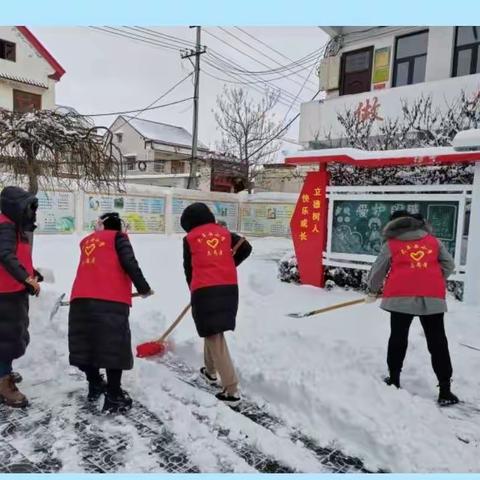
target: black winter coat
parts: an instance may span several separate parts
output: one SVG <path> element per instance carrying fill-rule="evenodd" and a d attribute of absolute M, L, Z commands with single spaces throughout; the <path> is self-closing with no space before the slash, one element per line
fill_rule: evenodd
<path fill-rule="evenodd" d="M 131 335 L 129 323 L 129 306 L 123 303 L 92 299 L 76 299 L 71 302 L 69 314 L 69 332 L 68 336 L 70 357 L 70 364 L 79 367 L 91 366 L 100 368 L 127 370 L 133 368 L 133 358 L 131 346 Z M 131 279 L 137 291 L 141 294 L 145 294 L 150 291 L 150 287 L 144 277 L 136 259 L 129 238 L 119 233 L 115 240 L 115 246 L 121 265 Z"/>
<path fill-rule="evenodd" d="M 205 337 L 231 330 L 235 330 L 239 299 L 238 285 L 221 285 L 217 286 L 201 288 L 191 293 L 192 314 L 199 336 Z M 187 232 L 199 226 L 215 222 L 214 216 L 205 204 L 195 203 L 186 208 L 181 217 L 181 225 Z M 183 249 L 184 269 L 187 282 L 190 286 L 192 278 L 192 261 L 190 247 L 185 237 L 183 243 Z M 235 266 L 239 265 L 252 253 L 252 246 L 245 240 L 234 256 Z M 232 241 L 231 249 L 243 238 L 236 234 L 231 232 Z"/>
<path fill-rule="evenodd" d="M 16 255 L 17 245 L 20 236 L 20 241 L 29 242 L 27 232 L 33 232 L 35 225 L 35 213 L 38 202 L 35 196 L 17 187 L 7 187 L 2 190 L 0 197 L 0 209 L 2 213 L 15 223 L 13 224 L 0 224 L 0 263 L 5 270 L 20 283 L 24 283 L 28 277 L 28 273 L 20 263 Z M 28 331 L 29 321 L 29 304 L 28 293 L 31 289 L 26 284 L 25 291 L 21 292 L 0 294 L 0 362 L 9 362 L 24 355 L 30 339 Z"/>

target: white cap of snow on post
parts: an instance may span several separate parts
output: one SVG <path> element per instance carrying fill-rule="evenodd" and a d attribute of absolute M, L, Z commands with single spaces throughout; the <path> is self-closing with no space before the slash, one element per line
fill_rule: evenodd
<path fill-rule="evenodd" d="M 458 132 L 452 141 L 452 145 L 455 151 L 473 151 L 480 150 L 480 129 L 471 129 Z"/>

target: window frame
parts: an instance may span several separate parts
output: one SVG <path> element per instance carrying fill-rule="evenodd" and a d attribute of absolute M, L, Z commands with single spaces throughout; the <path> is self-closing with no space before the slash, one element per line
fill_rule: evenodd
<path fill-rule="evenodd" d="M 23 90 L 13 89 L 12 92 L 12 98 L 13 102 L 12 104 L 14 112 L 23 113 L 28 113 L 32 111 L 37 111 L 42 110 L 42 95 Z M 18 109 L 18 103 L 22 103 L 22 96 L 24 101 L 29 96 L 33 102 L 33 109 L 27 110 L 22 108 Z M 35 103 L 37 104 L 38 108 L 36 108 Z"/>
<path fill-rule="evenodd" d="M 124 157 L 126 161 L 126 171 L 129 172 L 134 171 L 136 170 L 137 162 L 137 156 L 135 155 L 126 155 Z M 132 164 L 133 168 L 129 168 Z M 129 162 L 134 162 L 130 164 Z"/>
<path fill-rule="evenodd" d="M 347 51 L 342 53 L 341 59 L 340 80 L 340 87 L 339 91 L 341 96 L 348 95 L 352 95 L 352 93 L 345 93 L 345 79 L 346 59 L 348 55 L 368 51 L 370 52 L 370 60 L 368 69 L 370 73 L 370 88 L 362 92 L 355 93 L 355 94 L 364 93 L 372 90 L 373 61 L 374 53 L 375 49 L 373 45 L 372 46 L 364 47 L 359 49 Z"/>
<path fill-rule="evenodd" d="M 8 58 L 1 56 L 0 55 L 0 60 L 4 60 L 14 62 L 16 62 L 16 43 L 8 40 L 0 39 L 0 49 L 2 49 L 3 51 L 4 46 L 8 46 L 12 47 L 13 45 L 13 58 Z"/>
<path fill-rule="evenodd" d="M 452 77 L 459 77 L 463 76 L 476 74 L 480 73 L 479 57 L 480 51 L 480 37 L 478 42 L 465 45 L 457 46 L 459 27 L 460 26 L 456 26 L 455 29 L 454 42 L 453 51 L 454 51 L 452 67 Z M 470 65 L 470 69 L 469 73 L 460 75 L 457 73 L 459 52 L 465 50 L 470 50 L 472 54 L 471 53 Z"/>
<path fill-rule="evenodd" d="M 154 159 L 153 162 L 153 169 L 154 173 L 158 173 L 162 174 L 165 173 L 165 161 L 160 159 Z"/>
<path fill-rule="evenodd" d="M 429 29 L 424 29 L 395 37 L 395 44 L 393 60 L 393 67 L 392 86 L 393 88 L 398 87 L 413 85 L 414 66 L 416 58 L 425 57 L 425 71 L 428 55 L 428 40 L 427 43 L 427 51 L 423 54 L 419 54 L 402 58 L 403 59 L 397 60 L 398 44 L 399 40 L 408 37 L 422 34 L 427 33 L 429 36 Z M 397 85 L 397 78 L 398 64 L 408 62 L 409 68 L 408 74 L 407 83 L 403 85 Z M 425 83 L 425 78 L 420 82 L 416 82 L 415 84 L 421 83 Z M 426 70 L 425 75 L 426 77 Z"/>

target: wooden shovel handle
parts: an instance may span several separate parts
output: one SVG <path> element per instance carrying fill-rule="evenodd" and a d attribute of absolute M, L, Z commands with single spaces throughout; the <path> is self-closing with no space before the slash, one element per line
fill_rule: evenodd
<path fill-rule="evenodd" d="M 164 333 L 161 337 L 156 340 L 154 341 L 161 344 L 183 319 L 190 309 L 191 305 L 189 303 L 182 311 L 176 319 Z"/>
<path fill-rule="evenodd" d="M 314 315 L 331 311 L 342 308 L 359 304 L 365 303 L 365 299 L 364 298 L 351 301 L 350 301 L 337 304 L 327 307 L 313 311 L 311 314 Z"/>
<path fill-rule="evenodd" d="M 161 337 L 154 341 L 158 343 L 162 343 L 170 334 L 182 320 L 191 308 L 191 304 L 188 304 L 182 311 L 176 319 L 164 333 Z M 232 249 L 232 256 L 236 253 L 240 247 L 246 240 L 243 236 Z M 139 295 L 134 293 L 132 296 L 137 296 Z"/>

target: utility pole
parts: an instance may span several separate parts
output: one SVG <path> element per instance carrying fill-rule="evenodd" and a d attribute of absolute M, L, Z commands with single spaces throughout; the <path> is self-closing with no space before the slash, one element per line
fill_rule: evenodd
<path fill-rule="evenodd" d="M 197 188 L 197 177 L 196 179 L 197 169 L 198 131 L 199 94 L 200 72 L 200 55 L 206 52 L 206 47 L 201 46 L 201 26 L 191 26 L 190 28 L 196 28 L 196 42 L 195 49 L 184 51 L 181 56 L 182 59 L 195 57 L 194 72 L 193 120 L 192 137 L 192 154 L 189 178 L 187 188 Z"/>

